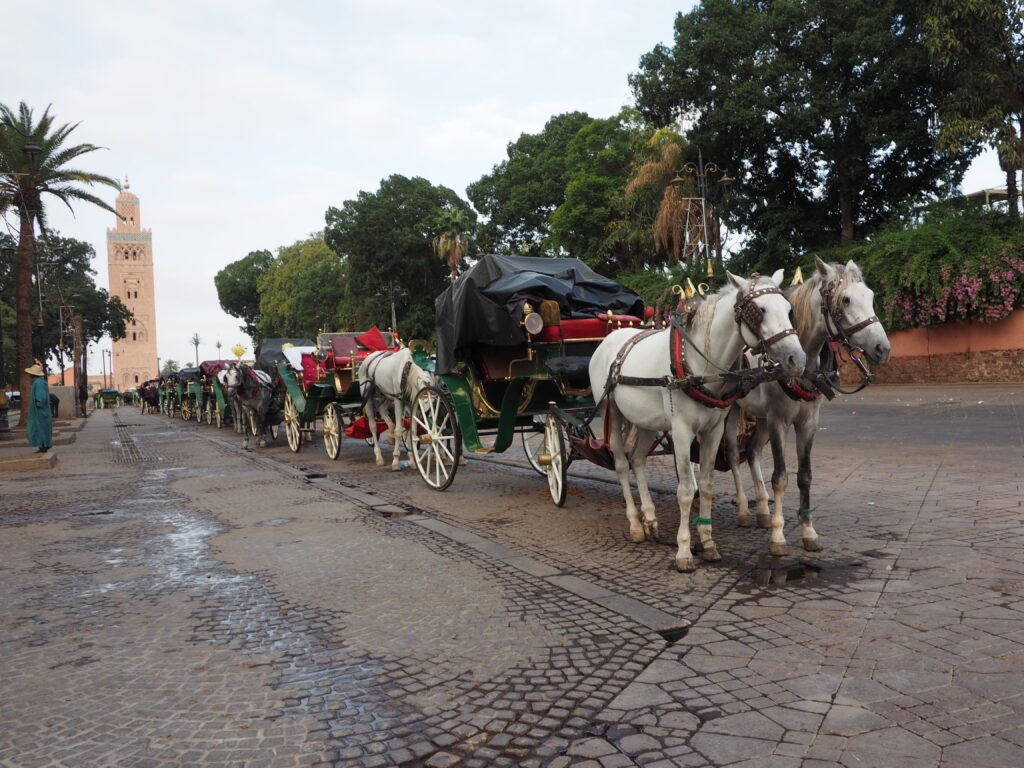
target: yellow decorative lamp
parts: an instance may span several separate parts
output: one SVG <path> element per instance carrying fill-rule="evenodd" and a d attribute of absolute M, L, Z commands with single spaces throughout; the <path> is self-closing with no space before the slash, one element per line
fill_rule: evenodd
<path fill-rule="evenodd" d="M 245 352 L 245 348 L 240 344 L 236 344 L 231 350 L 239 360 Z"/>

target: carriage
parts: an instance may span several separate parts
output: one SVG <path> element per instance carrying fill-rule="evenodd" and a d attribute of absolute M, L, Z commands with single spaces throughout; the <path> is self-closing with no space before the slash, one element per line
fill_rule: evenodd
<path fill-rule="evenodd" d="M 222 428 L 225 423 L 232 424 L 232 414 L 227 392 L 218 375 L 234 361 L 227 360 L 208 360 L 200 363 L 202 406 L 200 414 L 208 425 L 216 424 L 217 428 Z"/>
<path fill-rule="evenodd" d="M 95 404 L 98 409 L 111 408 L 118 407 L 121 403 L 121 393 L 115 389 L 100 389 L 95 396 Z"/>
<path fill-rule="evenodd" d="M 589 416 L 595 408 L 587 373 L 590 356 L 608 333 L 620 327 L 638 327 L 644 324 L 644 305 L 639 295 L 594 272 L 580 260 L 564 258 L 548 259 L 486 255 L 436 300 L 437 332 L 436 384 L 419 390 L 412 404 L 412 461 L 427 485 L 442 491 L 454 480 L 462 450 L 477 454 L 502 453 L 512 445 L 518 430 L 531 466 L 548 477 L 554 499 L 564 504 L 566 470 L 569 459 L 560 424 L 550 415 L 553 407 L 564 417 Z M 487 446 L 482 438 L 494 437 Z"/>
<path fill-rule="evenodd" d="M 202 399 L 201 370 L 197 367 L 190 367 L 179 370 L 175 376 L 175 393 L 180 415 L 183 421 L 190 421 L 201 411 Z"/>

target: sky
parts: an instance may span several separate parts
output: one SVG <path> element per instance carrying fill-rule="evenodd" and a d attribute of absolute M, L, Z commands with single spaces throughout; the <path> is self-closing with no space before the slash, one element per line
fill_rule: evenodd
<path fill-rule="evenodd" d="M 220 307 L 212 278 L 221 268 L 257 249 L 277 250 L 322 229 L 326 209 L 379 187 L 380 180 L 394 173 L 425 178 L 459 193 L 505 158 L 505 147 L 521 134 L 538 132 L 550 116 L 575 109 L 606 118 L 633 101 L 627 81 L 643 54 L 659 43 L 671 44 L 674 16 L 694 3 L 663 0 L 378 0 L 288 3 L 255 0 L 50 2 L 2 4 L 5 65 L 0 81 L 0 101 L 14 108 L 22 100 L 40 112 L 50 104 L 58 123 L 81 122 L 69 141 L 98 144 L 106 149 L 83 158 L 83 168 L 128 181 L 140 199 L 142 227 L 153 229 L 159 357 L 193 361 L 192 334 L 200 334 L 199 359 L 216 358 L 218 340 L 226 351 L 239 342 L 251 353 L 251 342 Z M 48 210 L 51 228 L 94 245 L 98 284 L 107 287 L 105 230 L 115 224 L 113 214 L 82 204 L 71 214 L 57 201 Z M 1005 184 L 991 153 L 977 160 L 963 183 L 966 191 Z M 91 346 L 90 372 L 100 372 L 101 355 Z M 117 191 L 101 187 L 101 196 L 112 204 Z"/>

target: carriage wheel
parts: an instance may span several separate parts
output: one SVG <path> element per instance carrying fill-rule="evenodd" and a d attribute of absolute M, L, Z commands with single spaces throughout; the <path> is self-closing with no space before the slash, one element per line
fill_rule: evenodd
<path fill-rule="evenodd" d="M 207 425 L 212 425 L 214 422 L 214 416 L 215 406 L 213 401 L 209 400 L 207 403 L 204 416 Z"/>
<path fill-rule="evenodd" d="M 214 410 L 215 412 L 214 417 L 217 428 L 220 429 L 223 427 L 224 421 L 222 410 L 218 405 Z"/>
<path fill-rule="evenodd" d="M 416 467 L 424 481 L 435 490 L 444 490 L 453 482 L 461 454 L 461 437 L 454 408 L 446 394 L 435 386 L 426 386 L 418 392 L 412 404 L 411 433 L 412 456 Z"/>
<path fill-rule="evenodd" d="M 259 437 L 259 428 L 255 410 L 248 410 L 248 426 L 250 433 L 253 437 Z"/>
<path fill-rule="evenodd" d="M 180 414 L 183 421 L 190 421 L 193 413 L 192 408 L 192 404 L 190 400 L 187 399 L 182 402 Z"/>
<path fill-rule="evenodd" d="M 197 399 L 195 407 L 195 416 L 197 423 L 202 423 L 205 409 L 202 405 Z"/>
<path fill-rule="evenodd" d="M 299 452 L 301 445 L 301 429 L 299 413 L 290 394 L 286 394 L 284 402 L 284 422 L 286 437 L 290 450 L 295 453 Z"/>
<path fill-rule="evenodd" d="M 339 456 L 342 439 L 341 423 L 339 417 L 338 411 L 334 404 L 328 404 L 325 409 L 323 415 L 323 436 L 326 453 L 332 460 L 336 460 Z"/>
<path fill-rule="evenodd" d="M 544 450 L 547 462 L 546 471 L 551 496 L 556 506 L 563 507 L 566 501 L 568 458 L 566 444 L 563 430 L 557 418 L 552 414 L 548 414 L 545 422 L 544 439 Z"/>
<path fill-rule="evenodd" d="M 521 437 L 525 455 L 530 466 L 539 474 L 543 476 L 546 475 L 546 468 L 539 463 L 538 458 L 544 447 L 545 434 L 543 430 L 537 430 L 533 428 L 523 428 L 521 431 Z M 534 416 L 534 424 L 543 426 L 543 417 Z"/>

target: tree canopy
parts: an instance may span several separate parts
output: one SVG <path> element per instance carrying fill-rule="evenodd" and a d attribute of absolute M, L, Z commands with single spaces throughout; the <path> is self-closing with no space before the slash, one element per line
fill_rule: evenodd
<path fill-rule="evenodd" d="M 230 263 L 217 273 L 214 279 L 220 305 L 225 312 L 244 321 L 241 329 L 255 341 L 259 339 L 260 303 L 259 280 L 274 263 L 274 255 L 268 250 L 251 251 L 246 257 Z"/>
<path fill-rule="evenodd" d="M 355 200 L 344 201 L 341 208 L 331 207 L 327 210 L 324 237 L 328 245 L 344 260 L 347 272 L 341 327 L 362 331 L 373 323 L 383 328 L 390 326 L 391 300 L 395 301 L 399 329 L 403 337 L 432 336 L 434 331 L 434 299 L 447 287 L 449 267 L 434 254 L 432 241 L 445 226 L 441 211 L 462 209 L 468 222 L 475 223 L 475 215 L 470 207 L 452 190 L 418 177 L 409 178 L 396 174 L 383 179 L 377 192 L 359 192 Z"/>
<path fill-rule="evenodd" d="M 758 0 L 706 0 L 689 13 L 676 16 L 674 47 L 659 46 L 642 57 L 640 70 L 629 78 L 641 113 L 658 126 L 682 119 L 693 123 L 687 135 L 693 149 L 701 146 L 704 158 L 726 168 L 738 181 L 727 209 L 730 220 L 750 233 L 747 261 L 753 265 L 794 263 L 794 253 L 865 235 L 898 211 L 907 200 L 933 197 L 958 181 L 969 160 L 967 152 L 945 155 L 937 150 L 933 116 L 946 90 L 929 63 L 916 5 L 893 0 L 850 0 L 840 3 L 765 3 Z M 696 162 L 694 150 L 685 159 Z"/>
<path fill-rule="evenodd" d="M 329 247 L 321 234 L 279 249 L 277 257 L 257 280 L 257 286 L 260 296 L 258 330 L 259 338 L 294 336 L 314 337 L 322 329 L 333 330 L 342 323 L 342 306 L 345 288 L 345 267 L 336 252 Z"/>

